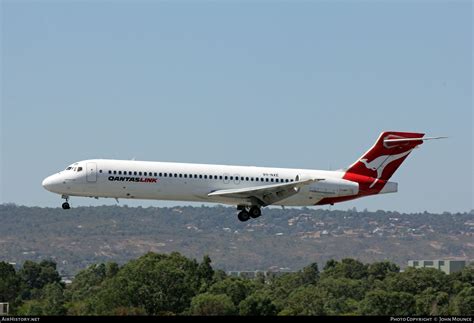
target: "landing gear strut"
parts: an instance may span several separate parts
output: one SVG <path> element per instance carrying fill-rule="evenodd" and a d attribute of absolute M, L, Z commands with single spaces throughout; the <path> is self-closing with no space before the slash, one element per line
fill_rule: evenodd
<path fill-rule="evenodd" d="M 62 206 L 62 207 L 64 210 L 69 209 L 70 209 L 70 204 L 68 202 L 69 196 L 63 195 L 62 198 L 63 198 L 67 201 L 63 203 Z"/>
<path fill-rule="evenodd" d="M 261 210 L 259 206 L 253 206 L 248 209 L 244 206 L 239 206 L 238 205 L 237 210 L 241 211 L 238 214 L 238 219 L 242 222 L 248 221 L 251 218 L 256 218 L 260 216 L 261 216 Z"/>

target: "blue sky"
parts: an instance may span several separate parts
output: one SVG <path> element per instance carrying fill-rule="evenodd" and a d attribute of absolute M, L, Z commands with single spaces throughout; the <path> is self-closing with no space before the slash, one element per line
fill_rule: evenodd
<path fill-rule="evenodd" d="M 42 179 L 75 161 L 91 158 L 108 158 L 326 169 L 345 168 L 368 149 L 382 130 L 421 131 L 431 135 L 448 135 L 449 139 L 425 144 L 411 155 L 391 180 L 399 182 L 399 192 L 340 204 L 332 208 L 384 209 L 405 212 L 469 211 L 473 206 L 472 6 L 470 1 L 375 1 L 237 2 L 82 1 L 72 2 L 48 1 L 3 1 L 1 5 L 1 179 L 0 203 L 12 202 L 25 205 L 60 206 L 60 197 L 41 188 Z M 114 200 L 75 198 L 72 205 L 116 204 Z M 120 201 L 121 204 L 150 206 L 185 204 L 155 201 Z"/>

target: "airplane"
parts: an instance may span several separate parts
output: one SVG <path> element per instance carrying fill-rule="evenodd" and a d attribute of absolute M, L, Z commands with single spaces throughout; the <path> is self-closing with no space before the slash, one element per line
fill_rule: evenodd
<path fill-rule="evenodd" d="M 443 137 L 423 138 L 425 133 L 385 131 L 381 133 L 374 145 L 356 161 L 346 169 L 332 171 L 320 170 L 200 164 L 102 159 L 93 159 L 76 162 L 70 165 L 66 169 L 43 179 L 42 186 L 47 190 L 61 195 L 65 201 L 62 205 L 62 209 L 70 209 L 69 198 L 75 196 L 102 198 L 149 199 L 158 200 L 193 201 L 228 204 L 237 206 L 238 218 L 242 222 L 261 216 L 261 208 L 272 205 L 279 206 L 309 206 L 333 204 L 373 195 L 398 192 L 398 184 L 389 180 L 409 154 L 426 140 L 447 138 Z"/>

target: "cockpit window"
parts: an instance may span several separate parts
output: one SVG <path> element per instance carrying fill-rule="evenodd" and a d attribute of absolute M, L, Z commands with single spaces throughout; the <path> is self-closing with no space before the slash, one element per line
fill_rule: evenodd
<path fill-rule="evenodd" d="M 70 166 L 65 169 L 68 170 L 72 169 L 72 167 Z"/>
<path fill-rule="evenodd" d="M 77 169 L 77 173 L 78 172 L 82 171 L 83 168 L 82 167 L 78 167 Z"/>

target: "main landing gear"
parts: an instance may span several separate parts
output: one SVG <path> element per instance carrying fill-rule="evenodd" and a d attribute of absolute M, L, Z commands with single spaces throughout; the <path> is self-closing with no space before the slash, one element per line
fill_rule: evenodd
<path fill-rule="evenodd" d="M 62 198 L 63 198 L 67 201 L 62 204 L 62 208 L 65 210 L 70 209 L 70 204 L 68 203 L 69 197 L 70 196 L 63 195 Z"/>
<path fill-rule="evenodd" d="M 241 211 L 238 214 L 238 219 L 242 222 L 248 221 L 251 218 L 257 218 L 261 216 L 261 208 L 258 206 L 253 206 L 249 208 L 248 208 L 244 206 L 238 206 L 237 210 Z"/>

